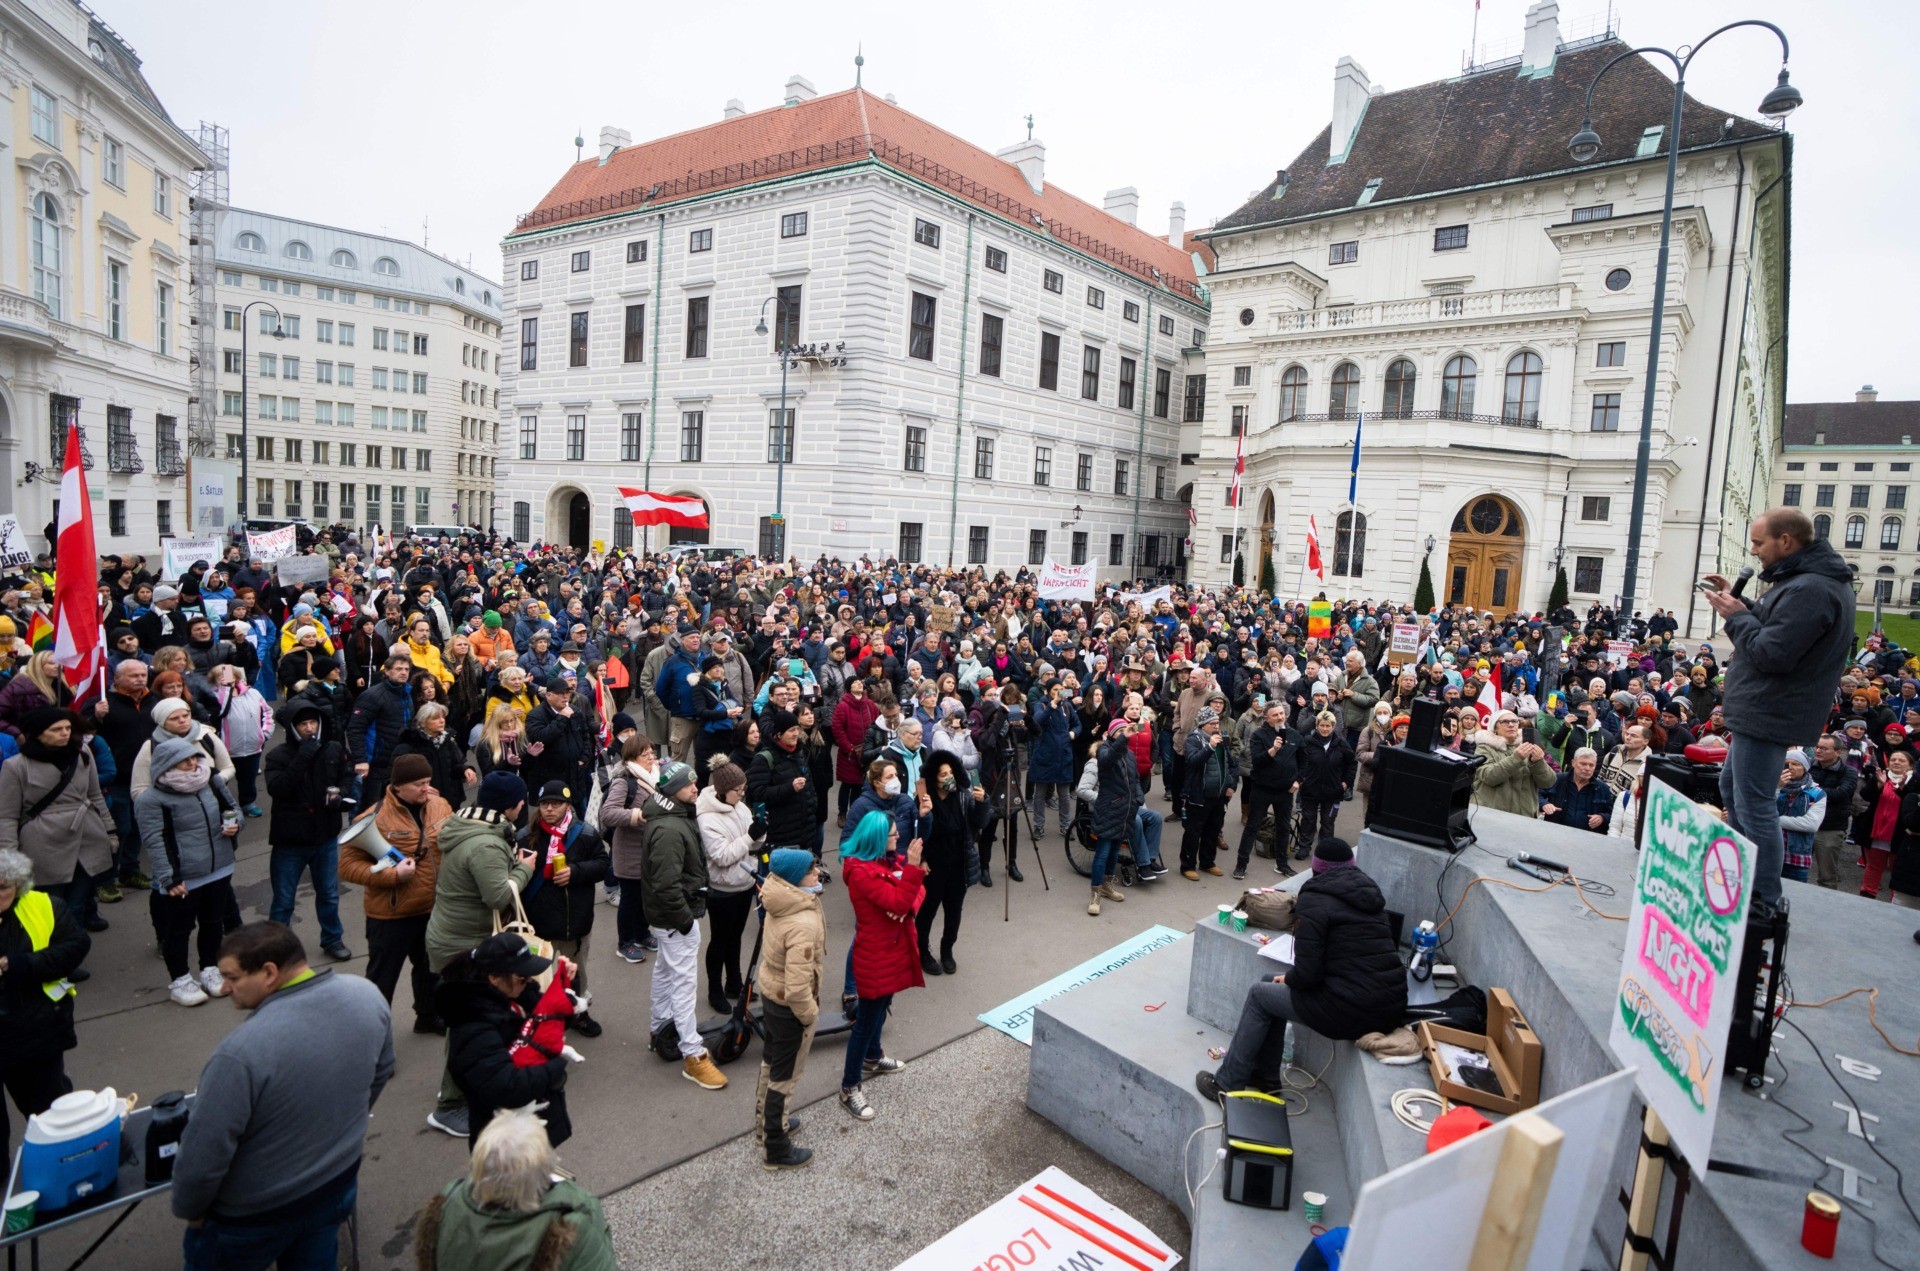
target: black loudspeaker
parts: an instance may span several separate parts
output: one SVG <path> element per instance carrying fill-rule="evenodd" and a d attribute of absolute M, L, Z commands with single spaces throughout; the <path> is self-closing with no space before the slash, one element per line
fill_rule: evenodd
<path fill-rule="evenodd" d="M 1410 727 L 1405 745 L 1407 749 L 1419 751 L 1433 751 L 1440 740 L 1440 722 L 1446 710 L 1441 702 L 1419 696 L 1409 705 Z"/>
<path fill-rule="evenodd" d="M 1784 896 L 1777 909 L 1750 913 L 1736 982 L 1724 1070 L 1743 1073 L 1746 1087 L 1759 1090 L 1764 1084 L 1784 975 L 1784 956 L 1790 930 L 1788 905 Z"/>
<path fill-rule="evenodd" d="M 1483 761 L 1477 755 L 1467 756 L 1448 750 L 1419 750 L 1409 747 L 1383 747 L 1375 753 L 1377 763 L 1368 806 L 1367 826 L 1389 836 L 1422 845 L 1458 852 L 1475 840 L 1468 819 L 1474 773 Z"/>

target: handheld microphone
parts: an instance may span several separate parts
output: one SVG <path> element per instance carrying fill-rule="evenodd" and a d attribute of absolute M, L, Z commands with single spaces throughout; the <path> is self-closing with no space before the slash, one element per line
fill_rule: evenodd
<path fill-rule="evenodd" d="M 1527 853 L 1522 852 L 1515 855 L 1517 861 L 1564 873 L 1570 872 L 1569 867 L 1559 862 Z"/>
<path fill-rule="evenodd" d="M 1731 591 L 1732 596 L 1737 599 L 1741 598 L 1745 586 L 1755 573 L 1753 566 L 1744 566 L 1739 572 L 1732 586 Z"/>

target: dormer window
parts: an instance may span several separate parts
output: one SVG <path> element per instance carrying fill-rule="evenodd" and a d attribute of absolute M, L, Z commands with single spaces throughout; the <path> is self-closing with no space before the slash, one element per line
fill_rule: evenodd
<path fill-rule="evenodd" d="M 264 252 L 264 241 L 259 234 L 252 232 L 243 232 L 236 240 L 237 250 L 256 252 Z"/>

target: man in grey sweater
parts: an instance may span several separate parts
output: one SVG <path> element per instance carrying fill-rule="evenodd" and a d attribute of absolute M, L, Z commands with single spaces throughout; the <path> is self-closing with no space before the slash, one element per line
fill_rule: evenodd
<path fill-rule="evenodd" d="M 237 1008 L 255 1013 L 221 1042 L 203 1070 L 176 1161 L 171 1199 L 174 1214 L 187 1221 L 183 1260 L 188 1271 L 229 1266 L 337 1267 L 337 1228 L 353 1210 L 369 1112 L 395 1069 L 388 1005 L 371 981 L 310 969 L 301 942 L 287 926 L 269 921 L 249 924 L 227 935 L 220 948 L 219 971 Z"/>

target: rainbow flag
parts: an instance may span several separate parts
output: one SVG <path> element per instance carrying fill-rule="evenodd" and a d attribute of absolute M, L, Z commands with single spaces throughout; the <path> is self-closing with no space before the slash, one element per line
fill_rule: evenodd
<path fill-rule="evenodd" d="M 34 651 L 49 650 L 54 647 L 55 635 L 55 626 L 41 613 L 36 611 L 31 614 L 26 635 L 27 642 Z"/>
<path fill-rule="evenodd" d="M 1331 636 L 1331 606 L 1328 600 L 1315 600 L 1309 603 L 1308 616 L 1308 637 L 1327 638 Z"/>

